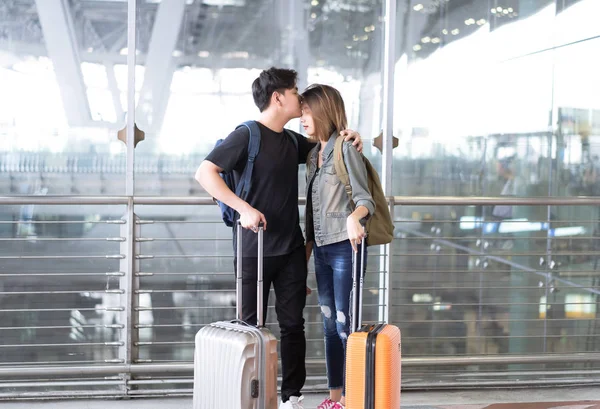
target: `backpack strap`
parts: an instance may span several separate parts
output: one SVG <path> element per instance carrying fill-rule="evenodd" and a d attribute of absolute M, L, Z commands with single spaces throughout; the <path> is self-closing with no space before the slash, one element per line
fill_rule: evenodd
<path fill-rule="evenodd" d="M 260 129 L 255 121 L 247 121 L 237 127 L 236 129 L 244 125 L 249 131 L 248 159 L 240 180 L 236 188 L 236 195 L 244 200 L 246 200 L 249 191 L 250 191 L 252 179 L 252 174 L 255 160 L 259 152 L 261 140 L 261 136 Z"/>
<path fill-rule="evenodd" d="M 355 204 L 353 200 L 352 189 L 348 172 L 344 160 L 343 153 L 343 149 L 344 137 L 340 136 L 337 136 L 334 147 L 334 166 L 337 176 L 344 185 L 346 193 L 348 197 L 353 209 L 355 208 Z"/>
<path fill-rule="evenodd" d="M 292 140 L 294 144 L 297 151 L 298 151 L 298 141 L 294 133 L 288 129 L 286 128 L 284 128 L 284 133 L 288 135 Z"/>

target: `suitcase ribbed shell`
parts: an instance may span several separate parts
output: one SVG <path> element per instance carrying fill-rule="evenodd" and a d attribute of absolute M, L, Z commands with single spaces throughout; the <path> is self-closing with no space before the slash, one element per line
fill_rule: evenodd
<path fill-rule="evenodd" d="M 371 375 L 375 377 L 375 409 L 400 409 L 401 368 L 401 336 L 400 331 L 396 326 L 386 325 L 377 336 L 376 340 L 375 373 Z M 367 409 L 365 401 L 365 383 L 367 374 L 366 361 L 366 349 L 368 332 L 353 332 L 348 339 L 346 357 L 346 409 Z"/>
<path fill-rule="evenodd" d="M 277 409 L 277 340 L 267 329 L 259 329 L 242 324 L 226 322 L 217 322 L 202 328 L 197 334 L 195 340 L 193 409 L 213 409 L 217 408 L 246 409 Z M 253 381 L 259 381 L 259 397 L 253 397 Z"/>

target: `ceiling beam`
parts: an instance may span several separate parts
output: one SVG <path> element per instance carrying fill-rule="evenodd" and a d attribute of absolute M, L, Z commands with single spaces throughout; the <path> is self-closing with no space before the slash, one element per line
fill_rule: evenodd
<path fill-rule="evenodd" d="M 197 68 L 208 68 L 216 70 L 226 68 L 235 68 L 262 69 L 267 68 L 275 63 L 272 59 L 257 57 L 251 55 L 247 58 L 227 58 L 220 56 L 215 56 L 211 55 L 207 58 L 191 55 L 178 57 L 171 57 L 174 67 L 189 66 Z M 13 54 L 17 56 L 46 56 L 46 51 L 42 45 L 15 41 L 0 40 L 0 49 L 10 49 Z M 118 52 L 103 52 L 95 50 L 92 52 L 83 52 L 80 56 L 82 62 L 86 62 L 100 64 L 116 64 L 127 65 L 127 56 L 119 54 Z M 139 65 L 145 65 L 147 58 L 145 54 L 136 55 L 136 63 Z"/>
<path fill-rule="evenodd" d="M 87 126 L 91 121 L 91 115 L 84 81 L 82 73 L 77 41 L 73 21 L 67 0 L 36 0 L 36 4 L 40 22 L 42 28 L 48 56 L 52 61 L 65 112 L 69 125 L 74 126 Z"/>
<path fill-rule="evenodd" d="M 181 28 L 186 5 L 186 0 L 162 0 L 157 10 L 145 63 L 145 72 L 136 113 L 136 121 L 141 129 L 147 132 L 156 132 L 160 130 L 170 94 L 170 87 L 175 67 L 173 53 L 175 49 Z"/>

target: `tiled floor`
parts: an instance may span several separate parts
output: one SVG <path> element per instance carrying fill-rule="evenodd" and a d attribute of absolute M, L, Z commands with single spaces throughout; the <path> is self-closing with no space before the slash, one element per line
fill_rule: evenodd
<path fill-rule="evenodd" d="M 548 388 L 505 390 L 448 391 L 416 392 L 403 392 L 402 399 L 402 409 L 600 409 L 600 387 L 587 387 L 583 388 Z M 192 403 L 191 397 L 184 398 L 152 399 L 114 400 L 86 400 L 46 401 L 38 402 L 32 401 L 0 402 L 0 409 L 142 409 L 191 409 Z M 326 396 L 322 394 L 306 394 L 304 402 L 305 409 L 314 409 Z"/>
<path fill-rule="evenodd" d="M 511 390 L 503 389 L 496 390 L 492 389 L 418 392 L 409 391 L 402 394 L 402 409 L 552 409 L 600 409 L 600 387 L 587 387 L 583 388 L 555 388 L 515 389 Z M 307 409 L 314 409 L 318 403 L 322 400 L 323 396 L 312 395 L 307 397 L 305 407 Z M 561 403 L 557 404 L 551 402 L 568 402 L 565 404 Z"/>

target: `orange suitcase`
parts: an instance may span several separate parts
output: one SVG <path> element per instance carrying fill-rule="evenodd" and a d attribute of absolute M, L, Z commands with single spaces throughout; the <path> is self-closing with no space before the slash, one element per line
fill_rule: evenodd
<path fill-rule="evenodd" d="M 352 328 L 353 332 L 348 338 L 346 354 L 346 409 L 400 409 L 401 369 L 401 334 L 398 327 L 388 324 L 378 324 L 361 326 L 362 306 L 363 269 L 357 269 L 357 260 L 355 255 L 354 261 L 352 315 Z M 364 265 L 364 249 L 361 247 L 361 265 Z"/>

